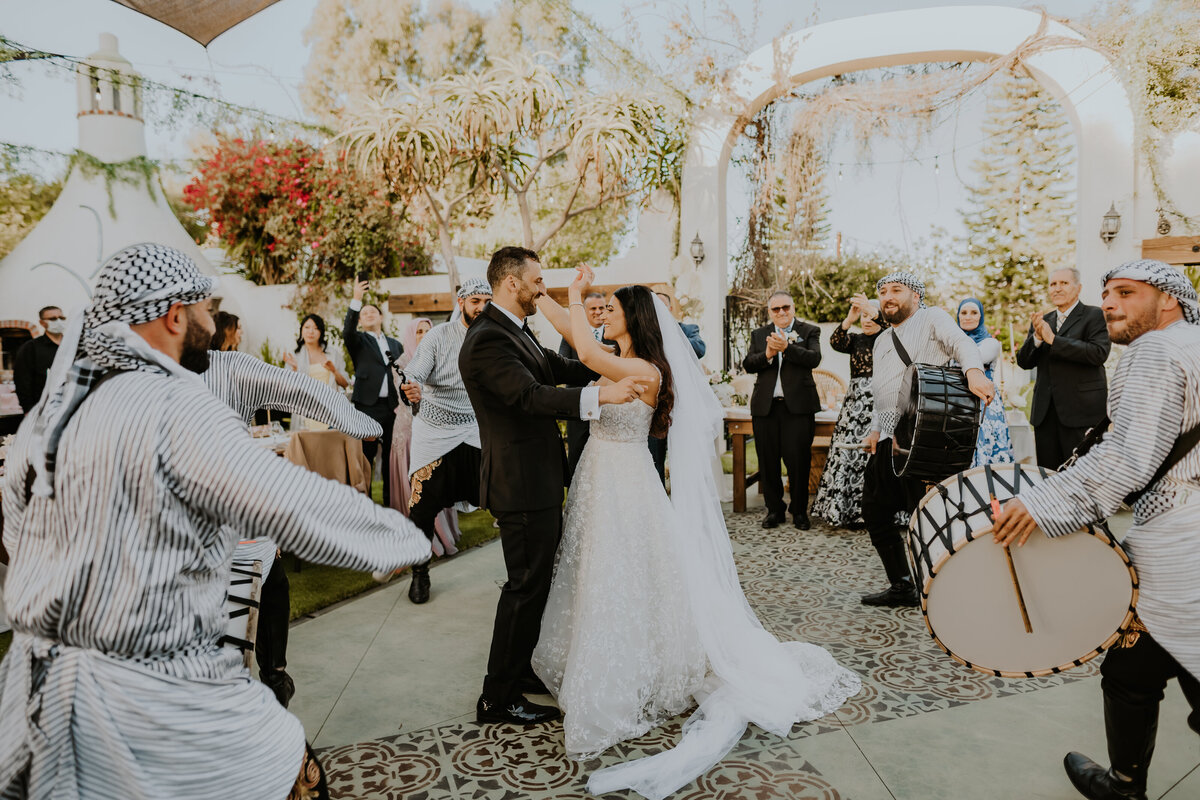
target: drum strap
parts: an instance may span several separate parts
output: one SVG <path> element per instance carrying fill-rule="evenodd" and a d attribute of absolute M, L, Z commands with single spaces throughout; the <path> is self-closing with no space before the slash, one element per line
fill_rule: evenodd
<path fill-rule="evenodd" d="M 895 347 L 897 353 L 906 367 L 911 366 L 912 360 L 897 334 L 895 328 L 891 328 L 890 331 Z"/>
<path fill-rule="evenodd" d="M 1123 499 L 1126 505 L 1131 506 L 1139 500 L 1149 488 L 1165 476 L 1167 472 L 1182 460 L 1200 441 L 1200 424 L 1183 433 L 1177 438 L 1163 462 L 1143 488 L 1128 495 Z M 1070 466 L 1093 447 L 1101 442 L 1111 423 L 1106 415 L 1101 422 L 1089 430 L 1080 444 L 1076 447 L 1071 456 L 1061 469 L 1065 469 Z"/>

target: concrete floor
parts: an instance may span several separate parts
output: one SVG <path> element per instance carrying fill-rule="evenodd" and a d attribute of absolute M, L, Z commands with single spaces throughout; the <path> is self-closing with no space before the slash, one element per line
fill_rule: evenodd
<path fill-rule="evenodd" d="M 788 526 L 770 532 L 759 529 L 760 509 L 727 516 L 743 584 L 764 625 L 781 639 L 805 639 L 822 645 L 863 677 L 864 690 L 831 717 L 797 726 L 785 741 L 752 727 L 723 763 L 675 795 L 681 798 L 821 798 L 825 800 L 1007 800 L 1071 800 L 1078 797 L 1063 774 L 1061 756 L 1073 748 L 1106 762 L 1097 661 L 1053 678 L 1005 681 L 968 670 L 949 659 L 930 640 L 918 610 L 862 610 L 857 595 L 879 587 L 881 572 L 865 534 L 820 528 L 805 533 Z M 505 575 L 498 541 L 437 564 L 432 571 L 433 599 L 419 607 L 408 602 L 406 577 L 293 627 L 288 661 L 298 689 L 292 707 L 325 760 L 335 798 L 585 798 L 586 777 L 594 768 L 667 747 L 678 735 L 680 719 L 587 763 L 563 758 L 561 724 L 522 729 L 475 724 L 474 709 L 485 667 L 496 600 Z M 1186 726 L 1187 705 L 1173 683 L 1163 707 L 1148 796 L 1187 800 L 1200 799 L 1200 740 Z"/>

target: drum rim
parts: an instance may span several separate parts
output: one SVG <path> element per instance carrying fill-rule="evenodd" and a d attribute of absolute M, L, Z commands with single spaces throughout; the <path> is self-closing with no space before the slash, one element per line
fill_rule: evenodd
<path fill-rule="evenodd" d="M 933 579 L 948 561 L 967 545 L 988 534 L 992 530 L 991 526 L 970 532 L 968 536 L 954 543 L 954 547 L 931 565 L 929 575 L 920 588 L 922 618 L 932 639 L 943 652 L 962 665 L 987 675 L 1004 678 L 1031 678 L 1055 675 L 1088 662 L 1108 649 L 1127 631 L 1135 618 L 1140 586 L 1136 570 L 1127 552 L 1107 528 L 1106 519 L 1086 525 L 1073 533 L 1086 533 L 1100 540 L 1116 552 L 1129 572 L 1131 580 L 1131 594 L 1128 608 L 1124 617 L 1115 632 L 1094 649 L 1077 659 L 1050 668 L 1020 672 L 994 669 L 970 662 L 950 650 L 938 636 L 930 620 L 928 607 L 929 591 Z M 914 512 L 914 519 L 931 493 L 936 495 L 936 490 L 931 490 L 922 498 Z M 984 465 L 958 474 L 965 474 L 990 467 L 994 469 L 996 465 Z M 910 539 L 916 536 L 910 522 L 909 531 Z M 1014 462 L 1017 468 L 1024 468 L 1019 462 Z M 911 543 L 908 549 L 911 555 L 912 548 Z"/>

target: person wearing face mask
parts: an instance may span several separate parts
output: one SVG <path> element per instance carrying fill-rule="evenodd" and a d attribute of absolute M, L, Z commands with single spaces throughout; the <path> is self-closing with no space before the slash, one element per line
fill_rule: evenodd
<path fill-rule="evenodd" d="M 830 345 L 834 350 L 850 355 L 851 381 L 835 426 L 828 457 L 811 512 L 838 527 L 860 528 L 865 525 L 862 516 L 862 501 L 864 474 L 869 454 L 858 445 L 870 430 L 874 403 L 871 385 L 874 342 L 887 326 L 880 313 L 878 302 L 860 293 L 854 295 L 845 320 L 830 335 Z M 857 322 L 862 326 L 862 333 L 852 332 L 851 327 Z"/>
<path fill-rule="evenodd" d="M 382 448 L 382 478 L 384 505 L 391 494 L 391 479 L 387 466 L 390 462 L 392 434 L 396 408 L 399 404 L 399 392 L 392 374 L 391 365 L 403 354 L 403 347 L 399 341 L 384 334 L 382 312 L 377 305 L 362 302 L 369 282 L 361 280 L 354 285 L 353 297 L 344 319 L 343 340 L 355 368 L 355 378 L 352 399 L 355 408 L 380 423 L 384 434 L 379 441 L 363 441 L 363 449 L 368 461 L 373 464 L 376 453 Z"/>
<path fill-rule="evenodd" d="M 45 333 L 27 342 L 17 350 L 14 363 L 14 381 L 19 403 L 26 414 L 30 413 L 40 398 L 44 388 L 48 372 L 52 364 L 66 328 L 67 321 L 62 309 L 56 306 L 46 306 L 39 311 L 39 321 Z"/>

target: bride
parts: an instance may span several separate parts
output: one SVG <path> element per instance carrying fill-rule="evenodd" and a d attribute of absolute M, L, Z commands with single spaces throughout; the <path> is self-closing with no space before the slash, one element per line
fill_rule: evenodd
<path fill-rule="evenodd" d="M 663 753 L 602 769 L 592 775 L 587 786 L 594 795 L 631 788 L 649 798 L 664 798 L 715 765 L 736 745 L 750 722 L 784 738 L 796 722 L 816 719 L 833 711 L 861 688 L 858 676 L 841 667 L 819 646 L 796 642 L 781 643 L 762 627 L 741 591 L 713 475 L 714 439 L 722 433 L 722 412 L 686 339 L 664 305 L 644 286 L 626 286 L 613 293 L 604 312 L 604 336 L 618 345 L 614 355 L 594 339 L 580 300 L 594 277 L 589 267 L 581 267 L 569 290 L 569 312 L 544 295 L 538 306 L 603 383 L 639 376 L 647 383 L 642 402 L 603 406 L 576 470 L 567 499 L 563 536 L 532 666 L 563 708 L 567 754 L 580 759 L 594 757 L 615 743 L 639 736 L 697 703 L 678 746 Z M 647 437 L 667 435 L 672 494 L 665 494 L 647 447 Z"/>

